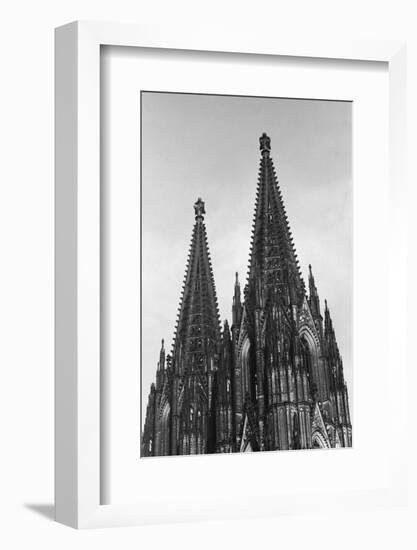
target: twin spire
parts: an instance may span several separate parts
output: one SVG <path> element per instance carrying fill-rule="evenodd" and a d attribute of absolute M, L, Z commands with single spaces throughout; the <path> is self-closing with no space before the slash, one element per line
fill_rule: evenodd
<path fill-rule="evenodd" d="M 271 141 L 268 135 L 263 133 L 259 140 L 261 156 L 252 231 L 248 278 L 249 291 L 256 281 L 262 281 L 262 288 L 252 289 L 257 295 L 257 301 L 266 298 L 266 292 L 268 288 L 276 288 L 286 295 L 286 299 L 293 303 L 301 299 L 304 294 L 305 287 L 303 282 L 288 220 L 271 155 Z"/>
<path fill-rule="evenodd" d="M 181 296 L 174 342 L 173 354 L 176 367 L 180 372 L 189 369 L 204 371 L 210 368 L 206 359 L 214 355 L 220 336 L 220 321 L 218 305 L 204 218 L 205 212 L 205 202 L 199 197 L 194 205 L 195 218 L 182 292 Z"/>
<path fill-rule="evenodd" d="M 270 156 L 271 148 L 271 138 L 264 132 L 259 140 L 261 154 L 249 264 L 248 286 L 252 281 L 262 279 L 264 288 L 286 286 L 288 299 L 293 303 L 305 294 L 305 286 L 302 279 L 290 229 L 273 162 Z M 220 334 L 220 322 L 216 292 L 204 220 L 206 211 L 204 202 L 200 196 L 194 204 L 195 219 L 180 305 L 174 342 L 174 353 L 181 351 L 182 355 L 193 353 L 198 350 L 198 342 L 205 348 L 214 344 Z M 239 320 L 240 292 L 239 284 L 236 280 L 235 289 L 235 306 L 234 317 Z M 315 287 L 310 265 L 310 286 Z"/>

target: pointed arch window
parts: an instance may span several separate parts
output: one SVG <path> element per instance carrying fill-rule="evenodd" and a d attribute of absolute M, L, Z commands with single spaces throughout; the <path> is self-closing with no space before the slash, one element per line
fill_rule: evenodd
<path fill-rule="evenodd" d="M 251 398 L 252 394 L 252 384 L 255 382 L 252 379 L 251 366 L 250 355 L 251 349 L 248 337 L 243 345 L 242 352 L 242 391 L 244 396 L 249 395 Z"/>
<path fill-rule="evenodd" d="M 167 400 L 163 406 L 161 417 L 159 446 L 157 451 L 159 455 L 165 455 L 169 454 L 170 444 L 170 405 Z"/>
<path fill-rule="evenodd" d="M 293 442 L 293 449 L 300 449 L 301 447 L 300 431 L 299 420 L 297 413 L 294 413 L 292 418 L 293 432 L 292 436 Z"/>
<path fill-rule="evenodd" d="M 306 372 L 309 383 L 310 391 L 312 395 L 315 390 L 312 371 L 312 360 L 310 348 L 304 336 L 301 340 L 301 361 L 303 370 Z"/>
<path fill-rule="evenodd" d="M 324 435 L 319 431 L 315 431 L 312 435 L 312 448 L 315 449 L 325 449 L 329 447 L 329 446 Z"/>

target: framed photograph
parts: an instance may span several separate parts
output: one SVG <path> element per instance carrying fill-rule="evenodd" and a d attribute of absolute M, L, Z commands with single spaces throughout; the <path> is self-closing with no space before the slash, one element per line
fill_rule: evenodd
<path fill-rule="evenodd" d="M 142 91 L 141 98 L 142 193 L 141 198 L 142 301 L 141 348 L 142 428 L 141 457 L 352 447 L 352 426 L 350 413 L 352 348 L 352 103 L 348 101 L 246 97 Z M 336 302 L 338 338 L 326 298 L 321 301 L 311 263 L 306 267 L 306 280 L 296 254 L 295 233 L 300 257 L 307 256 L 322 273 L 334 279 L 321 282 Z M 282 144 L 279 167 L 275 169 L 271 137 L 263 132 L 257 141 L 257 128 L 266 127 Z M 168 335 L 178 307 L 172 350 L 158 340 L 158 328 Z M 242 289 L 239 275 L 249 258 L 247 281 Z M 287 204 L 291 204 L 298 231 L 292 232 Z M 187 216 L 192 224 L 190 244 L 185 242 Z M 188 257 L 185 267 L 180 265 L 181 248 Z M 221 320 L 221 312 L 229 312 L 230 318 Z M 197 199 L 186 206 L 194 191 Z M 167 271 L 173 283 L 165 285 Z M 214 231 L 208 232 L 212 218 Z M 188 155 L 184 164 L 184 146 Z"/>
<path fill-rule="evenodd" d="M 56 520 L 75 527 L 112 526 L 167 521 L 247 517 L 323 511 L 334 506 L 344 510 L 401 505 L 405 498 L 405 406 L 381 407 L 395 387 L 396 396 L 406 393 L 405 324 L 405 294 L 398 291 L 398 282 L 406 278 L 405 260 L 396 244 L 403 236 L 405 120 L 405 44 L 387 41 L 289 44 L 273 38 L 190 31 L 183 34 L 127 25 L 77 22 L 56 29 Z"/>

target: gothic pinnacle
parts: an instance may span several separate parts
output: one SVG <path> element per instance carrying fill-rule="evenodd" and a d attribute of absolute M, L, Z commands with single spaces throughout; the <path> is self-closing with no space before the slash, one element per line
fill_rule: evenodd
<path fill-rule="evenodd" d="M 310 287 L 315 287 L 315 283 L 311 264 L 309 264 L 309 281 Z"/>

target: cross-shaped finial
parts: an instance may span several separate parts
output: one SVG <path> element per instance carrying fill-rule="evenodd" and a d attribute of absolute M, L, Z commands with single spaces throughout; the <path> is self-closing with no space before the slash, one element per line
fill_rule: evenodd
<path fill-rule="evenodd" d="M 195 215 L 196 220 L 200 219 L 203 220 L 204 218 L 204 214 L 206 213 L 205 208 L 205 204 L 203 200 L 199 197 L 194 205 Z"/>
<path fill-rule="evenodd" d="M 262 154 L 267 153 L 269 153 L 271 149 L 271 141 L 268 135 L 264 132 L 260 138 L 259 140 L 260 142 L 260 149 L 262 153 Z"/>

